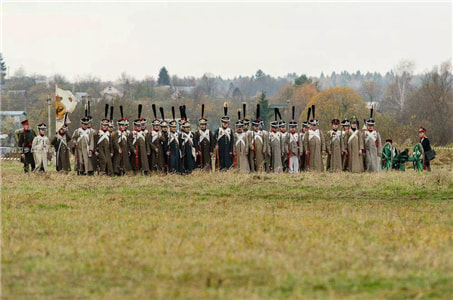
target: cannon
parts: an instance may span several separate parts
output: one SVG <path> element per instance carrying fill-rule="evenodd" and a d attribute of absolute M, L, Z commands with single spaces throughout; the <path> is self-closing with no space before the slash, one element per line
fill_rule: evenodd
<path fill-rule="evenodd" d="M 407 148 L 402 151 L 398 153 L 398 151 L 393 151 L 391 143 L 387 142 L 384 146 L 382 151 L 381 160 L 381 168 L 387 171 L 391 169 L 396 170 L 405 171 L 405 164 L 408 162 L 412 162 L 412 166 L 415 170 L 419 172 L 423 171 L 424 165 L 424 153 L 422 145 L 419 143 L 415 144 L 413 149 L 411 157 Z"/>

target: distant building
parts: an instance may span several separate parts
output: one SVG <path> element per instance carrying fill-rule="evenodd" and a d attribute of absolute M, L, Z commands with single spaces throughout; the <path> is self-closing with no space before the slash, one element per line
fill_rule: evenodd
<path fill-rule="evenodd" d="M 183 97 L 183 94 L 191 94 L 194 90 L 197 87 L 193 86 L 173 86 L 172 88 L 169 86 L 166 87 L 171 88 L 172 92 L 171 96 L 173 100 L 174 99 L 178 99 Z"/>
<path fill-rule="evenodd" d="M 124 93 L 117 88 L 116 88 L 112 86 L 108 86 L 100 93 L 103 98 L 107 100 L 112 100 L 117 98 L 121 98 L 123 97 Z"/>
<path fill-rule="evenodd" d="M 47 78 L 38 78 L 40 79 L 35 79 L 35 85 L 41 84 L 45 84 L 45 85 L 49 86 L 49 83 Z"/>
<path fill-rule="evenodd" d="M 175 91 L 178 90 L 176 91 L 184 92 L 188 94 L 192 93 L 193 91 L 196 87 L 194 86 L 175 86 L 173 87 Z"/>
<path fill-rule="evenodd" d="M 23 111 L 0 111 L 0 153 L 2 155 L 11 151 L 12 147 L 16 147 L 17 143 L 15 136 L 17 130 L 21 128 L 21 121 L 26 118 L 26 113 Z"/>
<path fill-rule="evenodd" d="M 370 109 L 372 105 L 373 105 L 375 109 L 378 109 L 379 108 L 379 104 L 381 103 L 378 102 L 366 102 L 367 108 Z"/>
<path fill-rule="evenodd" d="M 89 94 L 85 92 L 76 92 L 75 94 L 77 102 L 82 102 L 87 100 L 89 96 Z"/>
<path fill-rule="evenodd" d="M 243 99 L 243 96 L 239 88 L 237 87 L 230 87 L 230 88 L 227 94 L 227 98 L 239 100 Z"/>
<path fill-rule="evenodd" d="M 268 108 L 273 111 L 275 109 L 273 108 L 278 108 L 281 114 L 283 119 L 289 121 L 291 117 L 290 114 L 290 110 L 289 103 L 271 103 L 273 104 L 269 104 Z"/>
<path fill-rule="evenodd" d="M 8 90 L 7 93 L 8 95 L 19 96 L 23 96 L 25 95 L 27 91 L 25 90 Z"/>

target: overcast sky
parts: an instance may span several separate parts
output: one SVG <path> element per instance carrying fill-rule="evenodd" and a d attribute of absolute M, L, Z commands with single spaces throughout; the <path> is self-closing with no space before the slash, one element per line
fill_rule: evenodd
<path fill-rule="evenodd" d="M 105 80 L 116 80 L 123 71 L 141 80 L 146 76 L 157 76 L 160 67 L 165 66 L 171 75 L 199 77 L 208 72 L 225 78 L 243 75 L 252 75 L 259 69 L 274 76 L 283 76 L 292 72 L 314 76 L 335 71 L 372 71 L 385 72 L 391 69 L 403 58 L 416 61 L 416 72 L 423 72 L 452 57 L 452 2 L 440 3 L 277 3 L 219 3 L 215 4 L 201 3 L 182 4 L 172 3 L 2 3 L 2 31 L 1 50 L 12 75 L 21 65 L 28 74 L 37 73 L 48 75 L 59 73 L 72 80 L 90 74 Z"/>

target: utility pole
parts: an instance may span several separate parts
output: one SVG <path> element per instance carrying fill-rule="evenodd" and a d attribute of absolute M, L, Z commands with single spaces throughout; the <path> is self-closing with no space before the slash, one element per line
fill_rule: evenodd
<path fill-rule="evenodd" d="M 49 137 L 52 132 L 51 129 L 52 126 L 51 125 L 51 116 L 50 114 L 51 98 L 49 94 L 46 100 L 48 105 L 48 129 L 49 129 L 48 131 Z"/>

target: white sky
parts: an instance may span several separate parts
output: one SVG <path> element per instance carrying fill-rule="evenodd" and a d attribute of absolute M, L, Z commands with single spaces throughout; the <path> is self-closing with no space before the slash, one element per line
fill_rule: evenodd
<path fill-rule="evenodd" d="M 12 75 L 21 65 L 28 74 L 37 73 L 48 75 L 59 73 L 72 80 L 90 74 L 105 80 L 116 80 L 123 71 L 139 79 L 149 76 L 156 77 L 160 68 L 165 65 L 171 75 L 199 77 L 208 72 L 227 78 L 242 75 L 252 75 L 259 69 L 274 76 L 282 76 L 292 72 L 314 76 L 335 71 L 390 71 L 402 58 L 416 61 L 416 72 L 423 72 L 442 62 L 452 58 L 452 3 L 246 3 L 66 3 L 22 3 L 2 2 L 2 30 L 1 51 Z"/>

